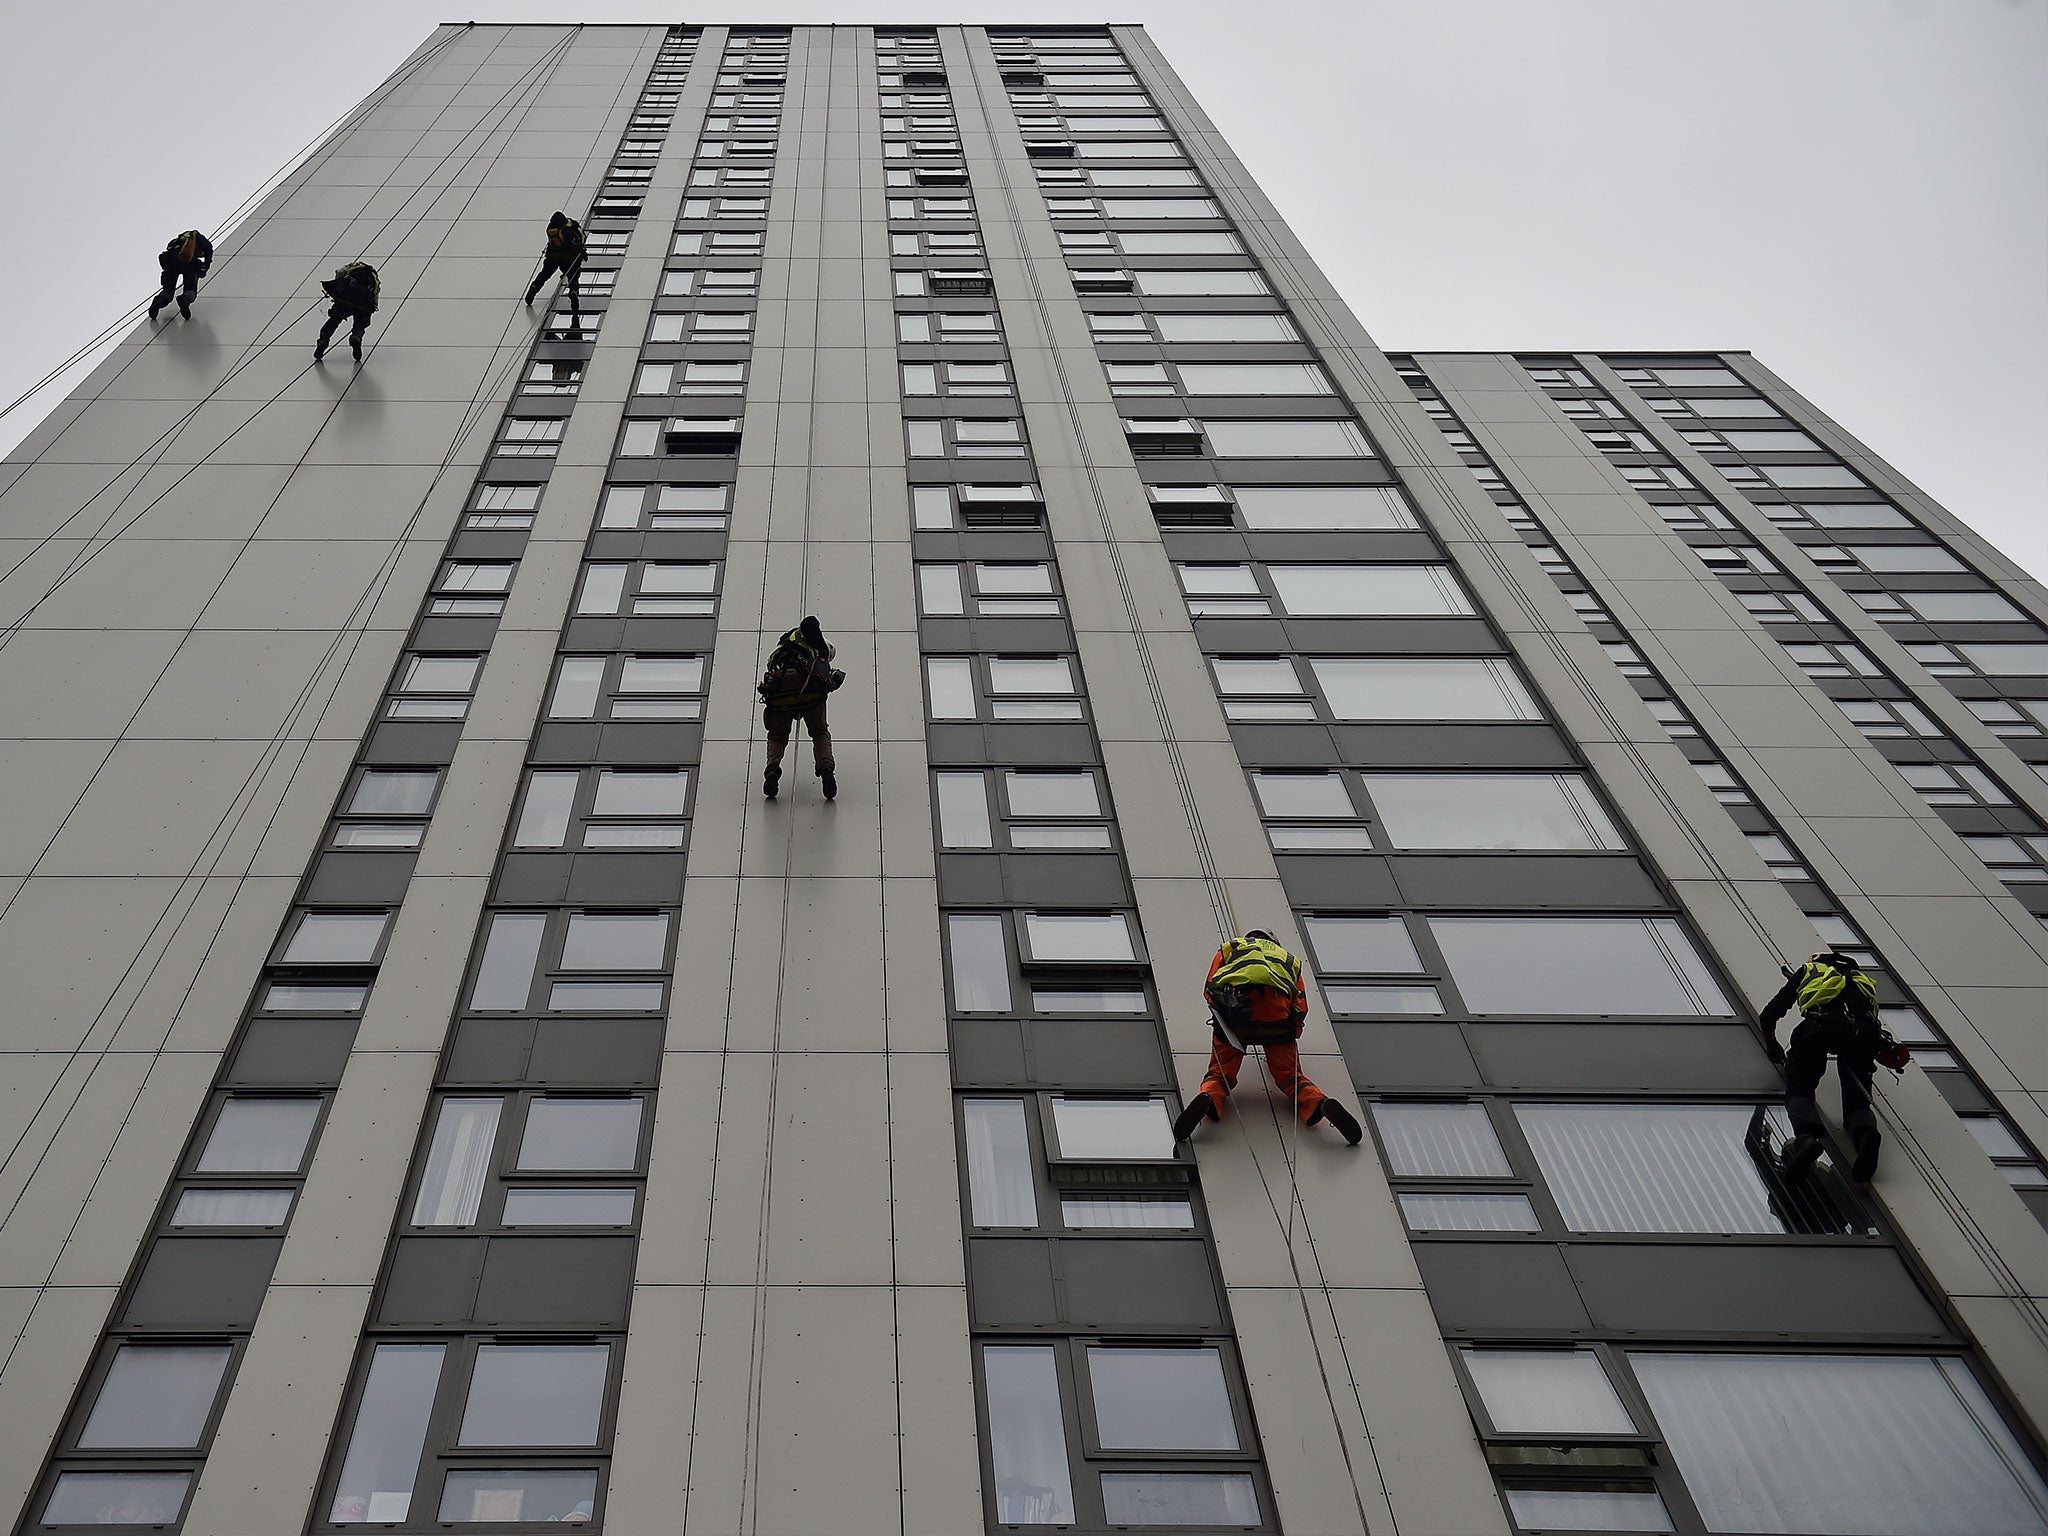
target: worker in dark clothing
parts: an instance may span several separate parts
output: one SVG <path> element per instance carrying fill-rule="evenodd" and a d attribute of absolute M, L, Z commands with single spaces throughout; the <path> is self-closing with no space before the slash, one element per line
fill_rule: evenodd
<path fill-rule="evenodd" d="M 525 303 L 530 306 L 549 277 L 559 272 L 564 276 L 574 328 L 581 330 L 579 285 L 581 268 L 586 254 L 586 241 L 580 224 L 557 210 L 549 221 L 542 267 L 525 294 Z"/>
<path fill-rule="evenodd" d="M 811 739 L 816 769 L 827 801 L 836 798 L 835 762 L 827 720 L 827 697 L 844 683 L 845 674 L 830 665 L 837 651 L 824 637 L 818 619 L 807 615 L 798 627 L 782 635 L 770 655 L 757 691 L 763 702 L 767 744 L 763 791 L 769 800 L 777 797 L 782 761 L 795 721 L 801 719 Z"/>
<path fill-rule="evenodd" d="M 1831 1053 L 1836 1058 L 1843 1103 L 1843 1122 L 1855 1149 L 1851 1172 L 1857 1181 L 1868 1181 L 1876 1171 L 1881 1141 L 1869 1095 L 1877 1059 L 1903 1066 L 1904 1054 L 1882 1029 L 1877 1011 L 1875 985 L 1849 956 L 1823 950 L 1789 973 L 1786 983 L 1761 1011 L 1768 1054 L 1786 1073 L 1786 1107 L 1794 1133 L 1781 1155 L 1782 1174 L 1789 1183 L 1803 1178 L 1826 1146 L 1826 1133 L 1815 1096 Z M 1802 1016 L 1785 1050 L 1776 1040 L 1776 1024 L 1796 1003 Z"/>
<path fill-rule="evenodd" d="M 151 321 L 175 298 L 182 317 L 189 320 L 199 281 L 208 271 L 213 255 L 213 248 L 206 236 L 196 230 L 187 230 L 172 238 L 158 257 L 161 273 L 161 289 L 149 306 L 148 314 Z"/>
<path fill-rule="evenodd" d="M 1213 1040 L 1209 1066 L 1201 1088 L 1174 1123 L 1175 1140 L 1187 1140 L 1202 1121 L 1218 1119 L 1250 1045 L 1261 1046 L 1278 1085 L 1288 1093 L 1303 1124 L 1330 1123 L 1354 1146 L 1362 1140 L 1362 1127 L 1343 1105 L 1324 1093 L 1300 1071 L 1297 1041 L 1305 1025 L 1307 1000 L 1301 962 L 1265 931 L 1254 929 L 1223 944 L 1212 962 L 1204 989 L 1212 1020 Z"/>
<path fill-rule="evenodd" d="M 338 269 L 333 278 L 323 281 L 321 288 L 331 301 L 328 317 L 320 332 L 314 355 L 316 362 L 323 357 L 335 332 L 345 318 L 351 322 L 350 345 L 356 362 L 362 361 L 362 339 L 378 306 L 381 284 L 375 269 L 366 262 L 356 261 Z"/>

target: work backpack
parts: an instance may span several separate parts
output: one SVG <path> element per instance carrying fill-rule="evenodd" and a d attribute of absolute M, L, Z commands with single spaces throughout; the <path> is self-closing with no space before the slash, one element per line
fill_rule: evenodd
<path fill-rule="evenodd" d="M 1293 1041 L 1298 1021 L 1293 1014 L 1293 1001 L 1302 976 L 1299 960 L 1273 940 L 1245 937 L 1226 942 L 1221 962 L 1212 972 L 1205 990 L 1218 1030 L 1238 1049 L 1251 1045 L 1269 1046 Z M 1253 1017 L 1254 988 L 1268 988 L 1287 1000 L 1287 1016 L 1279 1020 L 1258 1020 Z"/>
<path fill-rule="evenodd" d="M 828 655 L 792 635 L 784 637 L 771 654 L 757 691 L 765 703 L 781 707 L 794 707 L 815 702 L 838 686 Z"/>

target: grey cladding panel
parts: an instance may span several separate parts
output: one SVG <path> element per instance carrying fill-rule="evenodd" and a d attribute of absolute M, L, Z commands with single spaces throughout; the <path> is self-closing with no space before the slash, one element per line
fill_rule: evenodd
<path fill-rule="evenodd" d="M 490 1240 L 474 1311 L 478 1322 L 490 1324 L 569 1324 L 594 1327 L 623 1327 L 631 1291 L 634 1239 L 629 1236 L 598 1237 L 498 1237 Z"/>
<path fill-rule="evenodd" d="M 658 1079 L 661 1063 L 662 1023 L 655 1019 L 622 1019 L 568 1020 L 547 1019 L 538 1024 L 526 1076 L 534 1082 L 562 1084 L 652 1084 Z"/>
<path fill-rule="evenodd" d="M 1918 1339 L 1946 1336 L 1947 1330 L 1893 1249 L 1856 1246 L 1601 1244 L 1576 1243 L 1565 1248 L 1566 1262 L 1597 1326 L 1659 1335 L 1710 1334 L 1836 1336 L 1893 1335 Z"/>
<path fill-rule="evenodd" d="M 1496 725 L 1435 724 L 1382 726 L 1339 725 L 1333 728 L 1342 761 L 1362 766 L 1557 767 L 1577 767 L 1561 735 L 1547 726 L 1510 724 Z"/>
<path fill-rule="evenodd" d="M 389 1324 L 450 1324 L 467 1321 L 483 1259 L 484 1239 L 472 1237 L 405 1237 L 396 1241 L 379 1308 L 379 1321 Z"/>
<path fill-rule="evenodd" d="M 1396 856 L 1391 860 L 1392 878 L 1402 900 L 1411 905 L 1452 907 L 1660 909 L 1668 905 L 1647 871 L 1634 857 L 1453 854 Z"/>
<path fill-rule="evenodd" d="M 1106 907 L 1124 904 L 1130 899 L 1120 860 L 1115 854 L 1011 854 L 1004 859 L 1007 900 L 1027 904 L 1046 903 Z"/>
<path fill-rule="evenodd" d="M 418 855 L 413 851 L 385 853 L 333 851 L 319 857 L 306 897 L 310 902 L 344 905 L 375 905 L 396 904 L 404 898 Z"/>
<path fill-rule="evenodd" d="M 1056 1244 L 1068 1322 L 1083 1327 L 1110 1329 L 1152 1329 L 1206 1331 L 1222 1327 L 1221 1310 L 1201 1239 L 1123 1239 L 1062 1239 Z"/>
<path fill-rule="evenodd" d="M 1051 1328 L 1060 1322 L 1052 1271 L 1051 1244 L 1040 1240 L 975 1238 L 968 1243 L 968 1266 L 973 1326 L 988 1330 Z"/>
<path fill-rule="evenodd" d="M 148 1330 L 207 1331 L 253 1327 L 282 1244 L 282 1238 L 164 1238 L 156 1240 L 122 1318 L 127 1326 Z"/>
<path fill-rule="evenodd" d="M 1467 1040 L 1489 1086 L 1550 1091 L 1642 1091 L 1774 1094 L 1782 1089 L 1782 1081 L 1758 1048 L 1753 1032 L 1736 1024 L 1635 1024 L 1487 1023 L 1466 1025 Z"/>
<path fill-rule="evenodd" d="M 228 1081 L 236 1083 L 338 1083 L 358 1027 L 355 1019 L 260 1019 L 251 1023 L 234 1055 Z"/>
<path fill-rule="evenodd" d="M 579 853 L 572 858 L 567 893 L 569 901 L 659 905 L 681 902 L 685 860 L 681 853 L 642 852 L 629 854 L 609 853 Z"/>
<path fill-rule="evenodd" d="M 1435 1314 L 1446 1334 L 1555 1332 L 1587 1329 L 1591 1323 L 1564 1261 L 1555 1246 L 1514 1243 L 1439 1242 L 1415 1242 L 1413 1250 Z"/>
<path fill-rule="evenodd" d="M 1399 901 L 1399 894 L 1385 858 L 1366 855 L 1342 857 L 1282 856 L 1275 859 L 1288 898 L 1293 905 L 1308 907 L 1364 905 L 1385 907 Z"/>
<path fill-rule="evenodd" d="M 1352 1082 L 1362 1095 L 1381 1090 L 1476 1088 L 1483 1082 L 1461 1029 L 1454 1023 L 1336 1023 L 1334 1027 Z"/>
<path fill-rule="evenodd" d="M 536 1025 L 530 1020 L 468 1019 L 458 1025 L 442 1075 L 445 1083 L 470 1084 L 516 1082 L 524 1079 Z"/>

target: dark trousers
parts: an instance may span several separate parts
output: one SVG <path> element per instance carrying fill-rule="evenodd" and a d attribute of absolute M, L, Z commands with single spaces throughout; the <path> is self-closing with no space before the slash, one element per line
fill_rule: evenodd
<path fill-rule="evenodd" d="M 370 309 L 358 309 L 337 302 L 330 307 L 328 317 L 319 334 L 319 346 L 323 351 L 345 318 L 352 321 L 350 343 L 353 350 L 360 354 L 362 338 L 366 332 L 374 311 Z"/>
<path fill-rule="evenodd" d="M 1805 1017 L 1792 1033 L 1785 1060 L 1787 1113 L 1797 1134 L 1825 1137 L 1825 1130 L 1815 1096 L 1831 1053 L 1836 1057 L 1843 1104 L 1843 1125 L 1853 1138 L 1859 1130 L 1876 1126 L 1869 1093 L 1875 1067 L 1872 1034 L 1850 1019 L 1822 1014 Z"/>
<path fill-rule="evenodd" d="M 557 253 L 550 251 L 545 255 L 542 269 L 531 285 L 525 297 L 530 304 L 549 278 L 559 272 L 564 278 L 573 322 L 577 329 L 581 329 L 580 308 L 580 271 L 584 258 L 580 253 L 564 264 L 558 260 Z"/>
<path fill-rule="evenodd" d="M 202 269 L 198 263 L 183 263 L 167 257 L 159 257 L 162 270 L 161 289 L 157 303 L 158 309 L 171 302 L 182 278 L 182 304 L 189 305 L 196 293 Z"/>
<path fill-rule="evenodd" d="M 764 723 L 767 734 L 766 767 L 778 768 L 784 755 L 796 720 L 802 721 L 811 739 L 816 772 L 821 776 L 834 771 L 834 756 L 827 720 L 827 703 L 823 698 L 814 703 L 784 707 L 771 704 L 764 707 Z"/>

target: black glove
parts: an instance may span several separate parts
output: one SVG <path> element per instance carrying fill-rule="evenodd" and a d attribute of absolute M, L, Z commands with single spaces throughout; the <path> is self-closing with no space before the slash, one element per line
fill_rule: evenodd
<path fill-rule="evenodd" d="M 827 692 L 835 691 L 844 684 L 846 674 L 842 671 L 836 669 L 831 672 Z"/>
<path fill-rule="evenodd" d="M 1774 1034 L 1765 1036 L 1765 1048 L 1768 1059 L 1775 1065 L 1782 1067 L 1786 1061 L 1786 1052 Z"/>

